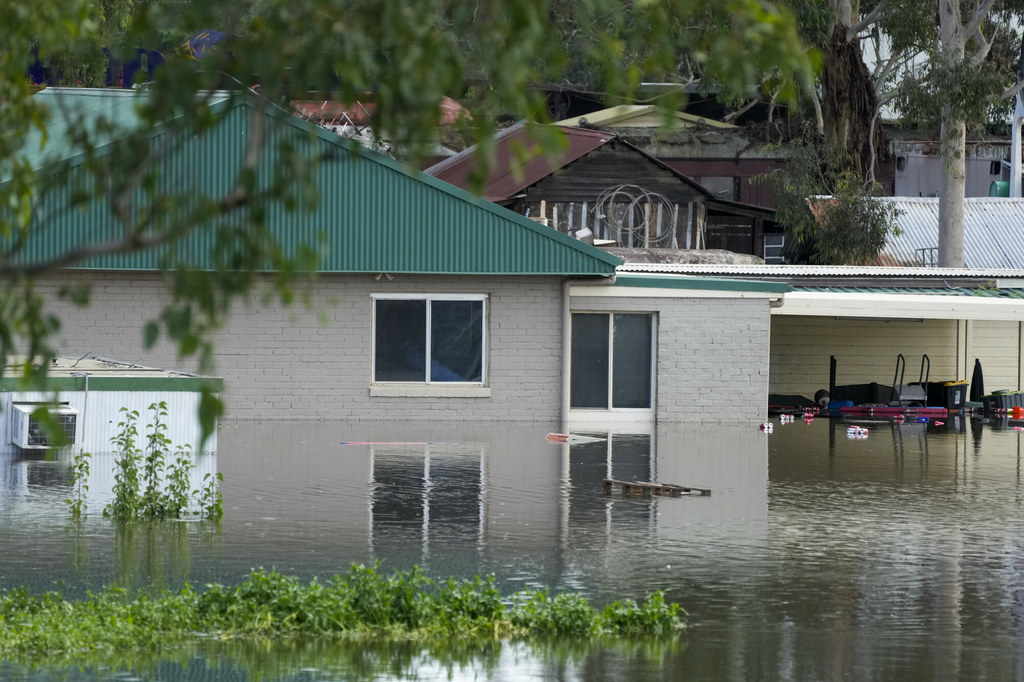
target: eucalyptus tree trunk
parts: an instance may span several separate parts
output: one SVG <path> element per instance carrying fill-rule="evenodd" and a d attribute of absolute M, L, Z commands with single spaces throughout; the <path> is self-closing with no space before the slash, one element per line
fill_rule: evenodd
<path fill-rule="evenodd" d="M 874 83 L 864 61 L 859 38 L 852 33 L 859 14 L 859 0 L 828 0 L 836 18 L 823 47 L 825 57 L 822 74 L 822 94 L 825 141 L 828 146 L 846 149 L 858 174 L 863 177 L 869 175 L 873 146 L 876 142 L 871 125 L 877 105 Z"/>
<path fill-rule="evenodd" d="M 956 115 L 954 106 L 948 103 L 943 105 L 941 113 L 940 147 L 943 169 L 939 200 L 938 251 L 938 263 L 940 267 L 964 267 L 964 216 L 966 181 L 965 163 L 966 143 L 966 124 L 962 117 Z M 939 0 L 941 56 L 948 64 L 962 64 L 965 53 L 965 38 L 958 0 Z"/>

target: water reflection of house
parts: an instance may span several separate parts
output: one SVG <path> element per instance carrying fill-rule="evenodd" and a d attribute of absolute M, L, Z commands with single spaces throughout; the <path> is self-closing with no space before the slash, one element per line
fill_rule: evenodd
<path fill-rule="evenodd" d="M 164 178 L 178 189 L 202 197 L 235 170 L 257 114 L 274 140 L 289 140 L 318 160 L 311 168 L 323 199 L 310 212 L 271 211 L 268 226 L 288 254 L 300 244 L 320 244 L 318 279 L 298 288 L 310 299 L 311 308 L 289 308 L 254 295 L 233 309 L 216 341 L 216 370 L 224 377 L 229 417 L 266 419 L 471 420 L 552 420 L 577 414 L 677 421 L 704 420 L 712 412 L 725 419 L 752 420 L 766 414 L 769 308 L 790 288 L 786 285 L 705 277 L 615 274 L 620 258 L 366 150 L 271 106 L 261 111 L 240 98 L 220 100 L 212 106 L 221 117 L 210 131 L 161 146 L 166 155 L 154 159 Z M 144 350 L 139 327 L 158 312 L 167 296 L 159 256 L 125 253 L 86 260 L 76 269 L 43 276 L 38 285 L 64 323 L 55 343 L 158 367 L 176 361 L 176 351 L 167 344 Z M 58 128 L 104 115 L 111 121 L 108 137 L 138 125 L 134 92 L 51 88 L 34 96 L 42 107 L 76 113 L 51 117 L 49 141 L 29 140 L 28 160 L 39 165 L 74 156 L 73 138 Z M 23 258 L 45 260 L 57 250 L 102 239 L 116 225 L 99 201 L 75 211 L 50 213 L 46 240 L 29 239 Z M 215 268 L 203 229 L 186 237 L 179 250 L 194 268 Z M 60 290 L 86 282 L 92 282 L 91 305 L 85 310 L 58 297 Z M 67 185 L 40 186 L 40 205 L 62 207 L 69 203 Z M 270 153 L 259 157 L 259 175 L 273 177 L 278 160 Z M 176 135 L 173 125 L 159 126 L 152 134 Z M 70 165 L 73 180 L 82 167 Z M 271 273 L 259 280 L 270 288 Z M 680 187 L 692 187 L 670 175 Z"/>
<path fill-rule="evenodd" d="M 300 536 L 317 538 L 314 563 L 327 562 L 331 570 L 343 569 L 345 561 L 391 557 L 443 575 L 483 559 L 490 566 L 521 566 L 523 576 L 539 575 L 544 584 L 568 583 L 579 573 L 575 561 L 587 561 L 595 547 L 622 555 L 611 570 L 632 571 L 636 535 L 672 541 L 690 541 L 698 561 L 740 524 L 762 533 L 767 519 L 768 437 L 745 424 L 663 425 L 589 431 L 597 440 L 575 444 L 545 442 L 546 425 L 503 422 L 307 423 L 243 423 L 222 437 L 218 458 L 225 480 L 225 504 L 234 519 L 262 519 L 230 529 L 237 542 L 257 548 L 264 561 L 293 561 L 291 540 L 267 543 L 265 533 L 276 524 L 302 528 L 294 543 L 304 546 Z M 604 493 L 603 479 L 609 476 L 645 480 L 653 479 L 711 487 L 711 497 L 658 498 Z M 276 510 L 268 520 L 268 503 Z"/>

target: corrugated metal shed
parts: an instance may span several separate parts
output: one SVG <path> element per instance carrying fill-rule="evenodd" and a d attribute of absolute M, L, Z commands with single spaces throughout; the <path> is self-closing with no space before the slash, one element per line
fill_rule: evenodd
<path fill-rule="evenodd" d="M 117 433 L 122 408 L 139 411 L 141 428 L 152 420 L 151 405 L 164 402 L 167 408 L 166 435 L 179 446 L 188 444 L 197 449 L 201 438 L 201 429 L 197 416 L 202 390 L 223 391 L 223 379 L 216 377 L 206 377 L 92 356 L 77 357 L 55 357 L 49 366 L 45 386 L 29 389 L 22 386 L 17 366 L 13 363 L 6 367 L 0 382 L 0 453 L 8 448 L 11 423 L 12 405 L 58 402 L 73 409 L 77 415 L 74 427 L 74 445 L 77 450 L 96 454 L 112 451 L 111 438 Z M 214 452 L 216 448 L 216 433 L 204 445 L 204 452 Z"/>
<path fill-rule="evenodd" d="M 980 197 L 965 199 L 964 236 L 965 266 L 969 268 L 1024 268 L 1024 199 Z M 876 199 L 892 204 L 901 212 L 896 220 L 902 234 L 889 237 L 881 255 L 895 264 L 916 266 L 929 263 L 938 246 L 939 198 L 895 197 Z"/>
<path fill-rule="evenodd" d="M 289 211 L 278 205 L 271 207 L 265 220 L 286 253 L 294 253 L 303 244 L 319 246 L 321 272 L 367 272 L 378 273 L 611 275 L 620 259 L 431 177 L 420 174 L 298 118 L 288 111 L 271 107 L 266 110 L 267 137 L 258 172 L 261 178 L 272 178 L 283 164 L 276 144 L 284 138 L 303 150 L 315 170 L 320 199 L 314 209 Z M 218 103 L 224 117 L 206 133 L 179 140 L 160 162 L 160 181 L 176 191 L 201 197 L 226 189 L 235 178 L 248 134 L 252 133 L 251 109 L 242 98 Z M 73 174 L 70 182 L 43 185 L 34 223 L 39 225 L 18 257 L 28 263 L 47 259 L 74 246 L 118 238 L 120 229 L 106 204 L 95 201 L 82 209 L 69 210 L 69 188 L 76 180 Z M 94 257 L 79 266 L 91 269 L 154 270 L 168 266 L 168 256 L 199 269 L 213 268 L 215 226 L 196 230 L 176 246 L 174 254 L 156 250 Z M 123 90 L 63 90 L 59 98 L 44 96 L 41 103 L 75 108 L 79 101 L 113 112 L 114 118 L 131 125 Z M 170 130 L 164 123 L 150 132 L 155 141 Z"/>
<path fill-rule="evenodd" d="M 538 144 L 530 137 L 525 123 L 519 123 L 502 131 L 495 137 L 494 148 L 495 160 L 491 171 L 483 186 L 481 194 L 487 200 L 497 202 L 506 200 L 560 168 L 578 159 L 614 138 L 613 134 L 573 128 L 563 128 L 568 144 L 564 150 L 543 150 L 552 153 L 530 154 L 524 164 L 516 156 L 516 149 L 529 150 Z M 426 173 L 458 187 L 469 187 L 469 176 L 477 166 L 477 146 L 475 145 L 427 169 Z"/>

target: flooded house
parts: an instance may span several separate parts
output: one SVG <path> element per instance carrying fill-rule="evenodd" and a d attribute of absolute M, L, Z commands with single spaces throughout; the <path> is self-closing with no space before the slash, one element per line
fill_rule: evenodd
<path fill-rule="evenodd" d="M 839 385 L 879 385 L 882 393 L 865 402 L 889 402 L 890 394 L 886 387 L 925 380 L 934 383 L 973 381 L 976 360 L 983 369 L 983 392 L 1024 390 L 1024 269 L 785 265 L 659 264 L 625 264 L 619 272 L 642 273 L 655 272 L 773 282 L 791 287 L 780 304 L 771 309 L 769 394 L 812 397 L 818 389 L 828 389 L 833 381 L 830 359 L 835 358 L 835 383 Z M 904 370 L 897 375 L 899 355 L 904 356 Z"/>
<path fill-rule="evenodd" d="M 258 273 L 256 289 L 236 300 L 215 334 L 215 372 L 223 378 L 227 417 L 238 419 L 413 421 L 474 420 L 494 421 L 631 420 L 678 422 L 723 419 L 747 421 L 763 418 L 768 384 L 770 313 L 790 287 L 783 283 L 658 273 L 623 274 L 619 257 L 433 177 L 416 172 L 272 106 L 257 108 L 237 96 L 212 103 L 218 123 L 202 134 L 175 139 L 172 121 L 151 131 L 168 142 L 154 162 L 174 189 L 205 197 L 236 169 L 254 125 L 264 126 L 270 139 L 290 141 L 307 153 L 321 200 L 307 211 L 271 210 L 266 226 L 287 255 L 304 244 L 317 247 L 315 276 L 294 284 L 296 298 L 308 301 L 306 306 L 281 304 L 272 296 L 274 272 Z M 39 277 L 37 287 L 63 324 L 54 341 L 63 352 L 79 349 L 148 366 L 175 365 L 178 349 L 163 340 L 146 349 L 141 329 L 173 298 L 166 284 L 167 250 L 106 253 Z M 71 181 L 40 187 L 40 214 L 48 217 L 45 240 L 34 233 L 19 255 L 23 262 L 43 262 L 61 250 L 99 242 L 119 227 L 99 200 L 68 213 L 69 191 L 84 170 L 73 162 L 66 169 Z M 134 124 L 135 91 L 50 88 L 35 95 L 41 107 L 108 119 L 112 136 Z M 174 248 L 179 261 L 201 271 L 219 268 L 211 253 L 212 234 L 197 229 Z M 59 128 L 69 117 L 53 115 L 48 142 L 28 141 L 46 153 L 26 158 L 52 163 L 76 152 Z M 640 160 L 696 202 L 717 205 L 706 193 L 624 146 L 615 148 Z M 59 294 L 82 284 L 91 286 L 90 305 L 81 307 Z M 258 158 L 258 177 L 273 178 L 279 158 L 267 152 Z"/>

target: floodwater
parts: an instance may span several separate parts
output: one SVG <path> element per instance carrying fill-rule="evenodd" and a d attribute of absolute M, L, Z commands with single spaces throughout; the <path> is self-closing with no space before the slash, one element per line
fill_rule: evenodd
<path fill-rule="evenodd" d="M 417 565 L 435 579 L 493 573 L 505 593 L 526 587 L 582 593 L 595 605 L 661 590 L 687 610 L 689 628 L 676 639 L 651 641 L 489 643 L 482 646 L 321 642 L 204 643 L 102 668 L 30 671 L 0 663 L 0 678 L 26 680 L 496 680 L 706 679 L 711 680 L 1024 680 L 1024 489 L 1021 468 L 1021 432 L 1005 421 L 985 423 L 950 417 L 945 424 L 869 422 L 867 438 L 848 438 L 847 423 L 822 419 L 775 425 L 771 434 L 750 426 L 674 426 L 630 433 L 587 433 L 605 439 L 571 445 L 550 443 L 544 437 L 556 424 L 523 425 L 314 423 L 225 423 L 218 434 L 219 454 L 200 461 L 199 470 L 222 472 L 225 515 L 219 530 L 202 523 L 170 523 L 119 531 L 100 514 L 110 489 L 100 473 L 89 491 L 89 518 L 79 527 L 67 520 L 68 458 L 0 455 L 0 584 L 79 593 L 111 584 L 154 590 L 208 582 L 239 583 L 256 566 L 308 578 L 344 572 L 354 561 L 404 569 Z M 711 497 L 628 497 L 603 493 L 606 479 L 649 480 L 712 489 Z"/>

